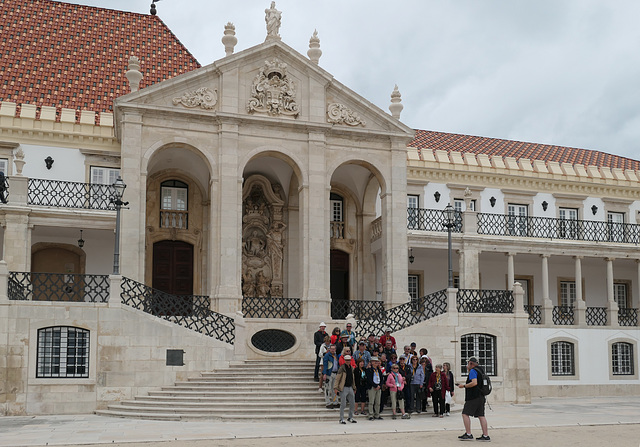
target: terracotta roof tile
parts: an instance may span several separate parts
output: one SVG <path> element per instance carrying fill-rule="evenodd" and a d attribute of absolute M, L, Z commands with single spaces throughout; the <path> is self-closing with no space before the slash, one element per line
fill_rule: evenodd
<path fill-rule="evenodd" d="M 201 67 L 197 61 L 159 18 L 154 16 L 47 0 L 0 0 L 0 101 L 33 104 L 37 106 L 51 106 L 98 111 L 112 111 L 114 98 L 128 93 L 128 83 L 124 75 L 127 69 L 129 55 L 136 55 L 141 61 L 142 80 L 141 88 Z"/>
<path fill-rule="evenodd" d="M 598 151 L 553 145 L 533 143 L 501 139 L 431 131 L 417 130 L 414 140 L 408 146 L 420 149 L 455 151 L 466 153 L 494 155 L 504 157 L 513 157 L 517 159 L 523 158 L 557 162 L 627 169 L 640 170 L 640 161 L 635 160 Z"/>

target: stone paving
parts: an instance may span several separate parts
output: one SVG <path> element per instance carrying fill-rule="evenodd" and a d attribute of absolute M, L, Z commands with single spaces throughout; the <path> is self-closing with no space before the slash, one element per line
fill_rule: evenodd
<path fill-rule="evenodd" d="M 388 408 L 383 414 L 384 420 L 371 422 L 362 416 L 358 417 L 358 424 L 339 425 L 337 410 L 335 422 L 266 423 L 258 421 L 252 422 L 250 431 L 246 422 L 193 421 L 175 422 L 114 418 L 91 415 L 61 416 L 0 417 L 0 447 L 81 445 L 143 442 L 217 440 L 311 436 L 333 434 L 374 434 L 378 433 L 452 431 L 462 433 L 462 423 L 459 412 L 443 419 L 431 417 L 431 413 L 413 416 L 411 420 L 392 420 Z M 636 396 L 623 397 L 587 398 L 556 398 L 534 399 L 530 405 L 500 404 L 491 404 L 491 409 L 487 408 L 487 418 L 491 429 L 507 429 L 533 427 L 559 427 L 640 424 L 640 399 Z M 480 432 L 478 421 L 473 421 L 473 432 Z"/>

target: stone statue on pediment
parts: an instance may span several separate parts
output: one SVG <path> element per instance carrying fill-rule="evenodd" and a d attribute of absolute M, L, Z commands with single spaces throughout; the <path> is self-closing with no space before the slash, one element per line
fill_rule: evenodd
<path fill-rule="evenodd" d="M 265 9 L 265 19 L 267 31 L 267 35 L 266 40 L 273 39 L 280 40 L 279 29 L 281 25 L 281 17 L 282 13 L 275 8 L 275 1 L 272 1 L 269 9 Z"/>

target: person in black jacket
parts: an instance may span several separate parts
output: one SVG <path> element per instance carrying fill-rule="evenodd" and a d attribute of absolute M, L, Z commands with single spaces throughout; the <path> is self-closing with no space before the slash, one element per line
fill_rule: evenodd
<path fill-rule="evenodd" d="M 377 356 L 373 356 L 370 363 L 371 367 L 366 369 L 365 372 L 367 379 L 367 385 L 369 401 L 369 420 L 373 420 L 375 419 L 380 420 L 384 419 L 380 415 L 380 407 L 382 386 L 384 382 L 382 370 L 380 368 L 380 362 Z"/>
<path fill-rule="evenodd" d="M 315 355 L 316 359 L 315 363 L 314 376 L 314 380 L 317 381 L 319 380 L 319 370 L 320 360 L 319 353 L 321 345 L 324 343 L 324 339 L 327 334 L 325 328 L 326 330 L 326 324 L 323 322 L 321 322 L 318 330 L 314 333 Z"/>

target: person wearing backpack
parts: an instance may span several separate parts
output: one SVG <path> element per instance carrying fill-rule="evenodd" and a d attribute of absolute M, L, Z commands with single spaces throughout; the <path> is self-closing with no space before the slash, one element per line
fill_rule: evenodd
<path fill-rule="evenodd" d="M 465 433 L 457 438 L 461 440 L 473 440 L 474 438 L 471 432 L 471 416 L 476 417 L 480 422 L 483 434 L 476 440 L 485 441 L 491 441 L 488 432 L 488 426 L 485 414 L 485 395 L 481 391 L 484 381 L 485 373 L 479 366 L 477 358 L 471 356 L 467 363 L 468 378 L 465 384 L 458 384 L 458 388 L 465 388 L 465 404 L 462 412 L 462 416 L 465 429 Z"/>

